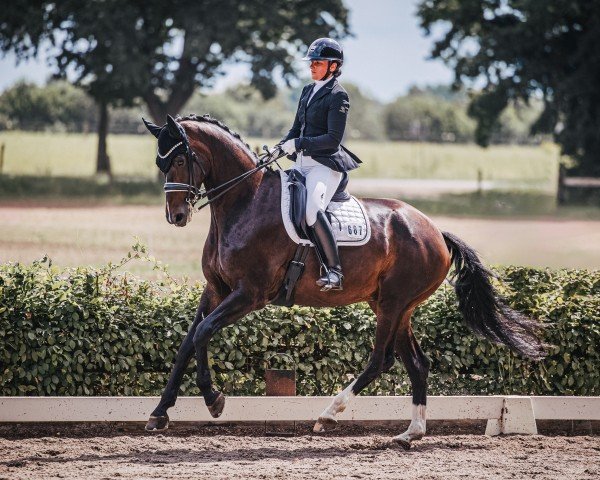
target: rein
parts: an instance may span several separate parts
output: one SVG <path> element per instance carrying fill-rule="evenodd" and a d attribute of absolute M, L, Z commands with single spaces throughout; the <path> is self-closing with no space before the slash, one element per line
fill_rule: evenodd
<path fill-rule="evenodd" d="M 186 146 L 186 157 L 188 165 L 189 183 L 165 182 L 163 189 L 165 193 L 178 192 L 187 192 L 186 201 L 192 210 L 195 208 L 197 212 L 209 205 L 221 197 L 230 190 L 238 185 L 247 178 L 262 169 L 276 162 L 287 154 L 280 150 L 278 156 L 272 157 L 273 154 L 268 152 L 259 158 L 257 166 L 250 170 L 209 190 L 204 187 L 199 188 L 194 184 L 193 163 L 198 165 L 203 175 L 204 180 L 206 177 L 206 172 L 195 154 L 187 144 Z M 223 190 L 198 207 L 194 207 L 198 201 L 205 198 L 219 191 Z"/>

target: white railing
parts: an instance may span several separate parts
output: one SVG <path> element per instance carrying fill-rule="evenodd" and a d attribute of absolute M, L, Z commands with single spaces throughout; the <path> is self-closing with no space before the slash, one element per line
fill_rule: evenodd
<path fill-rule="evenodd" d="M 431 420 L 488 420 L 486 434 L 493 435 L 508 433 L 537 434 L 536 420 L 600 420 L 600 397 L 492 396 L 428 396 L 427 418 Z M 144 422 L 158 403 L 158 397 L 0 397 L 0 422 Z M 172 421 L 221 422 L 306 421 L 315 421 L 330 401 L 332 397 L 228 397 L 223 414 L 216 420 L 211 417 L 201 397 L 181 397 L 168 413 Z M 336 417 L 341 421 L 374 421 L 411 420 L 411 398 L 402 396 L 359 396 L 352 400 L 347 409 Z"/>

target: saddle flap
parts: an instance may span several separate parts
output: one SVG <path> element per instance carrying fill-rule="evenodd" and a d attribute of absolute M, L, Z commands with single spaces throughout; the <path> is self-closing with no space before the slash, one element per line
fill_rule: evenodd
<path fill-rule="evenodd" d="M 280 170 L 281 182 L 281 213 L 284 226 L 288 235 L 294 243 L 313 245 L 308 235 L 305 217 L 307 192 L 304 177 L 298 170 L 293 169 L 288 171 Z M 353 196 L 348 195 L 348 200 L 342 201 L 331 201 L 326 211 L 335 235 L 338 246 L 360 246 L 366 244 L 371 236 L 370 222 L 363 204 Z"/>
<path fill-rule="evenodd" d="M 305 183 L 305 178 L 299 170 L 292 169 L 287 171 L 286 171 L 288 178 L 288 188 L 290 196 L 290 203 L 289 214 L 296 232 L 302 239 L 308 239 L 307 228 L 305 217 L 307 197 L 307 193 Z"/>

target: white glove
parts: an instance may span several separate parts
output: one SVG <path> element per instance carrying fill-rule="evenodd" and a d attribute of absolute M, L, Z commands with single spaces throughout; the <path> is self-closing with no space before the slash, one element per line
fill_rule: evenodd
<path fill-rule="evenodd" d="M 296 150 L 295 139 L 290 139 L 285 142 L 280 146 L 281 150 L 287 154 L 288 155 L 290 155 L 296 152 Z"/>
<path fill-rule="evenodd" d="M 272 156 L 279 154 L 281 151 L 281 146 L 279 145 L 275 145 L 269 149 L 269 155 Z"/>

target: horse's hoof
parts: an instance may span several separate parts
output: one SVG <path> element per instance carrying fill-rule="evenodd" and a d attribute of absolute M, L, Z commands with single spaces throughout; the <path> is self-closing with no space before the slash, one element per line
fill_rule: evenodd
<path fill-rule="evenodd" d="M 150 416 L 150 417 L 145 427 L 145 430 L 151 432 L 156 432 L 163 431 L 167 429 L 169 425 L 169 419 L 168 414 L 164 416 Z"/>
<path fill-rule="evenodd" d="M 316 433 L 321 433 L 333 430 L 337 428 L 338 422 L 334 418 L 324 417 L 319 417 L 312 430 Z"/>
<path fill-rule="evenodd" d="M 222 414 L 225 404 L 226 397 L 221 393 L 219 393 L 219 394 L 215 400 L 212 405 L 208 406 L 208 409 L 210 413 L 213 418 L 218 418 Z"/>
<path fill-rule="evenodd" d="M 411 447 L 411 442 L 404 439 L 397 437 L 395 437 L 391 440 L 403 448 L 404 450 L 408 451 Z"/>

